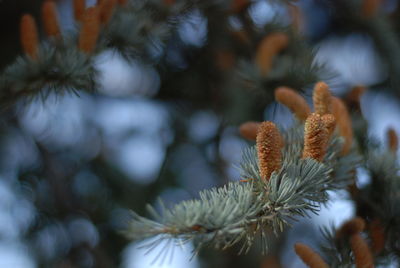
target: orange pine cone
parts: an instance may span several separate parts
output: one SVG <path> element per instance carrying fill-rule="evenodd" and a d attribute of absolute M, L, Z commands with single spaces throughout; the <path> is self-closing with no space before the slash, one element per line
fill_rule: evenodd
<path fill-rule="evenodd" d="M 85 0 L 73 0 L 74 16 L 76 21 L 82 22 L 84 15 L 86 7 Z"/>
<path fill-rule="evenodd" d="M 304 138 L 304 145 L 303 154 L 302 158 L 304 159 L 308 158 L 312 158 L 317 161 L 321 162 L 325 156 L 328 139 L 328 131 L 320 115 L 313 112 L 307 119 L 305 123 Z"/>
<path fill-rule="evenodd" d="M 38 33 L 35 20 L 32 15 L 26 14 L 24 15 L 23 15 L 21 19 L 20 30 L 20 39 L 22 48 L 25 53 L 33 59 L 37 59 L 38 55 L 38 50 L 39 42 Z"/>
<path fill-rule="evenodd" d="M 315 113 L 317 113 L 321 115 L 325 115 L 326 114 L 331 113 L 331 93 L 327 84 L 323 82 L 319 82 L 314 86 L 313 97 L 314 109 Z"/>
<path fill-rule="evenodd" d="M 116 3 L 116 0 L 103 0 L 100 5 L 100 20 L 102 24 L 105 24 L 109 22 L 113 14 Z"/>
<path fill-rule="evenodd" d="M 255 61 L 262 75 L 266 76 L 272 67 L 273 62 L 273 58 L 281 51 L 287 47 L 289 42 L 289 38 L 287 34 L 278 32 L 276 33 L 272 33 L 266 36 L 260 43 L 257 50 L 256 54 Z"/>
<path fill-rule="evenodd" d="M 249 140 L 256 140 L 258 130 L 261 124 L 262 123 L 258 122 L 248 121 L 250 122 L 246 122 L 240 125 L 239 130 L 241 136 Z"/>
<path fill-rule="evenodd" d="M 79 38 L 79 49 L 86 53 L 90 53 L 94 51 L 96 47 L 98 36 L 99 36 L 100 28 L 99 12 L 97 7 L 91 7 L 87 9 L 83 18 L 81 30 Z"/>
<path fill-rule="evenodd" d="M 305 99 L 299 94 L 292 89 L 291 89 L 287 87 L 280 87 L 275 90 L 275 97 L 276 101 L 277 101 L 288 107 L 295 115 L 300 121 L 305 121 L 310 114 L 311 112 L 310 108 L 307 103 Z"/>
<path fill-rule="evenodd" d="M 327 130 L 328 134 L 328 140 L 331 137 L 334 131 L 336 125 L 336 121 L 335 117 L 331 114 L 326 114 L 321 117 L 321 118 Z"/>
<path fill-rule="evenodd" d="M 337 125 L 339 130 L 339 134 L 344 138 L 344 142 L 342 150 L 342 155 L 346 155 L 350 150 L 353 142 L 353 133 L 351 119 L 348 111 L 347 108 L 343 102 L 343 101 L 338 98 L 334 97 L 332 97 L 332 113 L 336 119 L 337 121 Z"/>
<path fill-rule="evenodd" d="M 56 5 L 53 1 L 46 1 L 42 6 L 42 15 L 43 25 L 45 33 L 49 36 L 60 36 L 60 29 L 59 25 L 57 12 Z"/>
<path fill-rule="evenodd" d="M 388 145 L 390 150 L 391 151 L 395 153 L 397 152 L 398 146 L 398 138 L 396 133 L 394 129 L 393 128 L 389 128 L 387 132 Z"/>
<path fill-rule="evenodd" d="M 261 123 L 258 129 L 256 140 L 258 156 L 259 164 L 260 174 L 263 179 L 268 180 L 273 172 L 277 171 L 281 168 L 282 162 L 282 154 L 281 150 L 282 144 L 282 139 L 278 129 L 277 128 L 274 123 L 265 121 Z"/>
<path fill-rule="evenodd" d="M 353 252 L 356 266 L 358 268 L 373 268 L 374 266 L 374 262 L 373 257 L 367 243 L 361 235 L 360 233 L 357 233 L 350 236 L 350 246 Z"/>
<path fill-rule="evenodd" d="M 294 247 L 295 247 L 295 251 L 296 253 L 308 267 L 313 268 L 329 268 L 329 267 L 319 254 L 312 250 L 311 248 L 304 244 L 300 243 L 296 243 Z"/>

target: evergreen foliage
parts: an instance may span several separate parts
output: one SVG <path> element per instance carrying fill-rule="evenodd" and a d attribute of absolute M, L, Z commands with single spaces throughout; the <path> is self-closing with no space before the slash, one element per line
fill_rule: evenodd
<path fill-rule="evenodd" d="M 27 244 L 33 245 L 42 230 L 51 225 L 67 226 L 69 219 L 78 215 L 87 218 L 101 235 L 98 245 L 71 245 L 67 252 L 51 258 L 34 246 L 33 254 L 39 265 L 45 267 L 68 265 L 82 266 L 78 256 L 88 254 L 98 263 L 110 268 L 118 265 L 120 252 L 132 241 L 156 238 L 146 246 L 150 251 L 166 241 L 158 256 L 166 256 L 175 244 L 193 243 L 195 254 L 201 255 L 209 248 L 238 253 L 278 255 L 277 248 L 293 223 L 320 212 L 321 207 L 329 205 L 329 192 L 346 192 L 355 205 L 357 218 L 344 224 L 341 228 L 322 227 L 324 240 L 316 251 L 303 244 L 296 244 L 295 251 L 308 267 L 319 265 L 334 267 L 370 267 L 400 262 L 400 183 L 397 135 L 393 129 L 389 130 L 387 146 L 372 142 L 367 135 L 367 124 L 359 104 L 363 89 L 342 99 L 328 90 L 340 77 L 317 59 L 318 47 L 315 42 L 327 36 L 308 36 L 304 34 L 302 13 L 296 1 L 269 0 L 282 12 L 261 26 L 252 19 L 251 10 L 261 1 L 233 0 L 103 0 L 88 8 L 83 1 L 75 0 L 74 28 L 68 31 L 60 31 L 55 2 L 45 3 L 42 10 L 42 30 L 47 36 L 41 38 L 32 15 L 23 15 L 21 21 L 20 40 L 23 53 L 1 70 L 0 79 L 1 143 L 7 144 L 7 138 L 17 133 L 34 147 L 39 159 L 35 166 L 12 170 L 5 164 L 0 164 L 0 174 L 17 177 L 12 184 L 25 194 L 38 212 L 37 219 L 23 234 Z M 86 158 L 79 149 L 69 150 L 49 144 L 24 130 L 19 108 L 46 103 L 48 96 L 84 95 L 94 99 L 108 98 L 98 94 L 100 73 L 96 58 L 107 50 L 120 55 L 129 63 L 139 63 L 153 68 L 160 76 L 160 87 L 153 97 L 170 115 L 168 125 L 171 131 L 160 173 L 153 182 L 143 185 L 132 181 L 105 156 L 110 150 L 101 143 L 106 134 L 93 127 L 92 132 L 100 136 L 94 155 Z M 398 97 L 400 90 L 400 41 L 398 33 L 398 10 L 389 12 L 376 0 L 314 1 L 327 9 L 333 26 L 330 34 L 339 36 L 357 32 L 370 37 L 387 73 L 386 77 L 368 87 L 369 91 L 380 89 Z M 200 191 L 199 197 L 179 202 L 168 208 L 161 200 L 158 207 L 150 206 L 166 187 L 182 186 L 174 159 L 185 146 L 197 148 L 205 162 L 221 179 L 216 186 Z M 249 121 L 240 128 L 243 137 L 257 142 L 244 149 L 239 165 L 240 180 L 228 181 L 224 169 L 225 163 L 219 151 L 210 156 L 210 147 L 219 150 L 223 133 L 230 126 Z M 205 141 L 192 142 L 189 137 L 190 116 L 202 109 L 214 112 L 219 121 L 216 134 Z M 267 135 L 261 135 L 264 109 L 276 101 L 286 106 L 294 113 L 292 127 L 277 129 L 270 121 Z M 183 23 L 191 23 L 193 16 L 199 16 L 204 23 L 206 33 L 200 45 L 185 43 L 179 32 Z M 96 182 L 96 190 L 76 190 L 72 182 L 83 174 Z M 132 210 L 125 226 L 114 224 L 115 210 Z M 365 170 L 370 180 L 363 186 L 357 185 L 357 170 Z M 313 109 L 308 106 L 311 88 L 314 84 Z M 354 85 L 345 85 L 348 92 Z M 254 266 L 260 264 L 247 258 Z M 230 254 L 227 259 L 237 258 Z"/>

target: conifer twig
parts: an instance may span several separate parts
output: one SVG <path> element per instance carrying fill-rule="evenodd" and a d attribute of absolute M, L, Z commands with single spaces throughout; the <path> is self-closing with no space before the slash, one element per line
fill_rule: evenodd
<path fill-rule="evenodd" d="M 263 122 L 259 125 L 256 140 L 260 171 L 261 177 L 267 181 L 270 177 L 273 171 L 277 171 L 281 168 L 282 162 L 282 154 L 281 150 L 282 146 L 282 139 L 278 129 L 273 122 Z"/>
<path fill-rule="evenodd" d="M 299 94 L 292 89 L 285 87 L 280 87 L 275 90 L 275 99 L 279 102 L 288 107 L 295 115 L 300 121 L 305 121 L 310 114 L 311 112 L 310 108 L 305 99 Z"/>
<path fill-rule="evenodd" d="M 20 38 L 22 47 L 24 52 L 33 59 L 37 59 L 38 55 L 38 48 L 39 44 L 38 33 L 35 20 L 32 15 L 26 14 L 24 15 L 23 15 L 21 19 L 20 30 Z"/>
<path fill-rule="evenodd" d="M 327 190 L 342 189 L 349 184 L 352 177 L 348 165 L 354 166 L 360 159 L 352 153 L 344 157 L 339 157 L 341 147 L 338 139 L 333 139 L 330 143 L 324 164 L 312 159 L 301 159 L 304 129 L 302 125 L 297 125 L 285 132 L 285 143 L 282 149 L 278 147 L 281 136 L 272 122 L 264 122 L 260 128 L 256 146 L 251 147 L 245 150 L 240 165 L 242 182 L 233 182 L 223 187 L 205 190 L 200 193 L 200 198 L 181 202 L 170 209 L 162 208 L 161 214 L 156 213 L 153 208 L 149 207 L 150 212 L 155 220 L 151 220 L 140 216 L 134 213 L 126 234 L 130 239 L 142 239 L 159 235 L 156 241 L 173 238 L 185 241 L 193 241 L 197 252 L 201 247 L 210 245 L 218 249 L 224 249 L 238 243 L 243 242 L 240 252 L 247 252 L 252 244 L 256 235 L 260 234 L 263 239 L 263 253 L 268 249 L 269 239 L 268 234 L 265 230 L 269 229 L 278 236 L 288 224 L 288 218 L 304 217 L 310 213 L 318 213 L 320 205 L 328 201 Z M 262 151 L 259 158 L 259 144 L 264 141 L 268 142 L 261 146 L 268 149 Z M 279 163 L 279 170 L 269 176 L 265 175 L 277 170 L 275 163 Z M 261 163 L 266 163 L 265 168 Z M 154 242 L 154 247 L 159 243 Z M 273 153 L 268 154 L 268 150 Z"/>
<path fill-rule="evenodd" d="M 296 243 L 294 247 L 295 247 L 295 252 L 309 268 L 329 268 L 328 264 L 323 260 L 319 254 L 306 245 L 301 243 Z"/>

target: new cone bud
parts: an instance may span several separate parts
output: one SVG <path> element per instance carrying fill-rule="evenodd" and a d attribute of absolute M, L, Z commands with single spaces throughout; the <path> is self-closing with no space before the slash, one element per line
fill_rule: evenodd
<path fill-rule="evenodd" d="M 74 16 L 76 21 L 82 22 L 85 13 L 86 5 L 85 0 L 73 0 L 73 2 Z"/>
<path fill-rule="evenodd" d="M 362 234 L 359 233 L 351 235 L 350 240 L 350 246 L 353 252 L 354 256 L 355 263 L 357 268 L 373 268 L 374 266 L 374 262 L 372 254 L 369 248 L 367 243 L 361 235 Z"/>
<path fill-rule="evenodd" d="M 47 35 L 47 36 L 54 37 L 60 36 L 60 30 L 57 12 L 56 5 L 53 1 L 45 1 L 42 7 L 42 17 L 44 30 Z"/>
<path fill-rule="evenodd" d="M 282 163 L 282 154 L 281 150 L 282 146 L 282 139 L 278 129 L 273 122 L 262 122 L 259 127 L 256 139 L 257 149 L 259 164 L 260 174 L 263 179 L 268 180 L 274 171 L 279 171 L 281 167 Z"/>
<path fill-rule="evenodd" d="M 255 141 L 257 136 L 258 130 L 261 124 L 262 123 L 258 122 L 248 121 L 250 122 L 246 122 L 240 125 L 239 130 L 240 135 L 245 138 L 249 140 Z"/>
<path fill-rule="evenodd" d="M 280 87 L 275 90 L 275 99 L 280 103 L 288 107 L 294 114 L 298 120 L 303 121 L 305 121 L 310 114 L 311 112 L 310 108 L 306 101 L 302 96 L 292 89 L 291 89 L 287 87 Z"/>
<path fill-rule="evenodd" d="M 307 119 L 305 123 L 304 144 L 303 155 L 303 159 L 311 158 L 317 161 L 321 162 L 325 156 L 328 138 L 328 131 L 320 115 L 313 112 Z"/>
<path fill-rule="evenodd" d="M 387 137 L 389 150 L 394 153 L 396 153 L 398 148 L 398 138 L 396 133 L 394 129 L 393 128 L 389 128 L 387 132 Z"/>
<path fill-rule="evenodd" d="M 265 76 L 267 75 L 272 67 L 274 57 L 280 52 L 288 46 L 289 41 L 289 37 L 285 33 L 281 33 L 277 32 L 278 33 L 272 33 L 266 36 L 260 43 L 257 50 L 256 55 L 255 61 L 262 75 Z"/>
<path fill-rule="evenodd" d="M 329 88 L 329 87 L 326 83 L 322 82 L 318 82 L 314 87 L 313 96 L 314 109 L 315 113 L 322 115 L 328 114 L 331 113 L 331 94 Z"/>
<path fill-rule="evenodd" d="M 339 129 L 339 133 L 344 139 L 344 143 L 342 149 L 342 155 L 346 155 L 350 150 L 353 142 L 353 133 L 351 119 L 347 108 L 343 102 L 343 101 L 338 98 L 334 97 L 331 98 L 332 104 L 332 113 L 334 116 L 336 120 L 338 129 Z"/>
<path fill-rule="evenodd" d="M 23 15 L 21 19 L 20 30 L 20 39 L 22 48 L 26 55 L 30 56 L 33 59 L 37 59 L 38 55 L 38 48 L 39 44 L 38 33 L 35 20 L 32 15 L 26 14 L 24 15 Z"/>
<path fill-rule="evenodd" d="M 95 50 L 99 34 L 100 28 L 99 12 L 97 7 L 91 7 L 86 10 L 83 18 L 82 25 L 79 37 L 79 49 L 86 53 L 91 53 Z"/>
<path fill-rule="evenodd" d="M 336 233 L 336 238 L 339 239 L 340 239 L 351 236 L 351 235 L 356 234 L 363 231 L 365 228 L 365 222 L 362 218 L 358 217 L 356 217 L 343 223 Z"/>
<path fill-rule="evenodd" d="M 295 251 L 296 253 L 308 267 L 313 268 L 329 268 L 329 267 L 319 254 L 306 245 L 301 243 L 296 243 L 294 247 L 295 247 Z"/>
<path fill-rule="evenodd" d="M 102 24 L 105 24 L 109 22 L 113 14 L 116 3 L 116 0 L 103 0 L 100 5 L 100 20 Z"/>

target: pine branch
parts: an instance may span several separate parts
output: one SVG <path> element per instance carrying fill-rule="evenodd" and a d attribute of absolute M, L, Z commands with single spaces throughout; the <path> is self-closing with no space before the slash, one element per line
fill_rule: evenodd
<path fill-rule="evenodd" d="M 72 92 L 76 93 L 81 90 L 92 91 L 96 89 L 97 71 L 94 64 L 94 57 L 106 49 L 115 49 L 131 60 L 139 58 L 146 61 L 150 61 L 149 51 L 151 46 L 163 44 L 176 24 L 170 23 L 172 15 L 176 16 L 185 13 L 191 2 L 187 1 L 185 5 L 179 5 L 164 16 L 157 19 L 155 15 L 165 7 L 144 1 L 138 8 L 124 2 L 122 6 L 113 8 L 114 2 L 106 1 L 100 7 L 96 6 L 85 9 L 84 2 L 80 1 L 74 1 L 75 7 L 75 16 L 78 23 L 76 30 L 60 34 L 54 4 L 46 2 L 43 7 L 43 16 L 45 31 L 49 37 L 39 44 L 35 22 L 32 16 L 26 15 L 22 18 L 21 29 L 21 39 L 26 55 L 18 57 L 15 62 L 5 68 L 0 77 L 0 104 L 7 106 L 13 104 L 21 99 L 28 102 L 36 98 L 45 99 L 50 92 L 61 94 Z M 108 8 L 112 8 L 114 12 L 103 10 Z"/>
<path fill-rule="evenodd" d="M 97 72 L 93 65 L 92 58 L 72 46 L 65 47 L 61 49 L 55 50 L 54 48 L 44 45 L 39 48 L 38 58 L 34 60 L 26 56 L 19 57 L 14 64 L 6 68 L 0 80 L 0 103 L 4 106 L 8 106 L 22 99 L 27 102 L 37 98 L 45 99 L 52 91 L 62 95 L 69 91 L 78 94 L 78 90 L 83 89 L 89 91 L 93 91 L 96 87 L 96 78 Z"/>
<path fill-rule="evenodd" d="M 265 252 L 268 248 L 268 243 L 270 232 L 279 235 L 289 224 L 287 220 L 307 216 L 311 213 L 318 213 L 320 206 L 328 201 L 327 191 L 344 187 L 351 183 L 352 175 L 348 168 L 343 168 L 342 165 L 354 167 L 360 159 L 354 152 L 348 155 L 347 163 L 342 162 L 339 156 L 342 142 L 340 138 L 333 139 L 323 162 L 319 162 L 309 158 L 305 159 L 301 158 L 303 146 L 303 125 L 298 125 L 285 134 L 285 146 L 282 151 L 283 155 L 282 168 L 277 172 L 273 172 L 269 180 L 264 180 L 260 174 L 256 148 L 252 147 L 244 151 L 240 169 L 242 178 L 247 182 L 233 182 L 222 188 L 215 188 L 203 191 L 200 195 L 200 199 L 185 201 L 176 205 L 170 209 L 163 208 L 160 214 L 156 213 L 150 206 L 149 211 L 156 220 L 150 220 L 134 213 L 128 229 L 125 233 L 130 239 L 137 240 L 157 236 L 157 241 L 168 239 L 176 239 L 183 242 L 193 241 L 196 252 L 205 245 L 220 249 L 224 249 L 240 242 L 242 243 L 242 252 L 247 252 L 252 244 L 257 234 L 261 235 Z"/>

